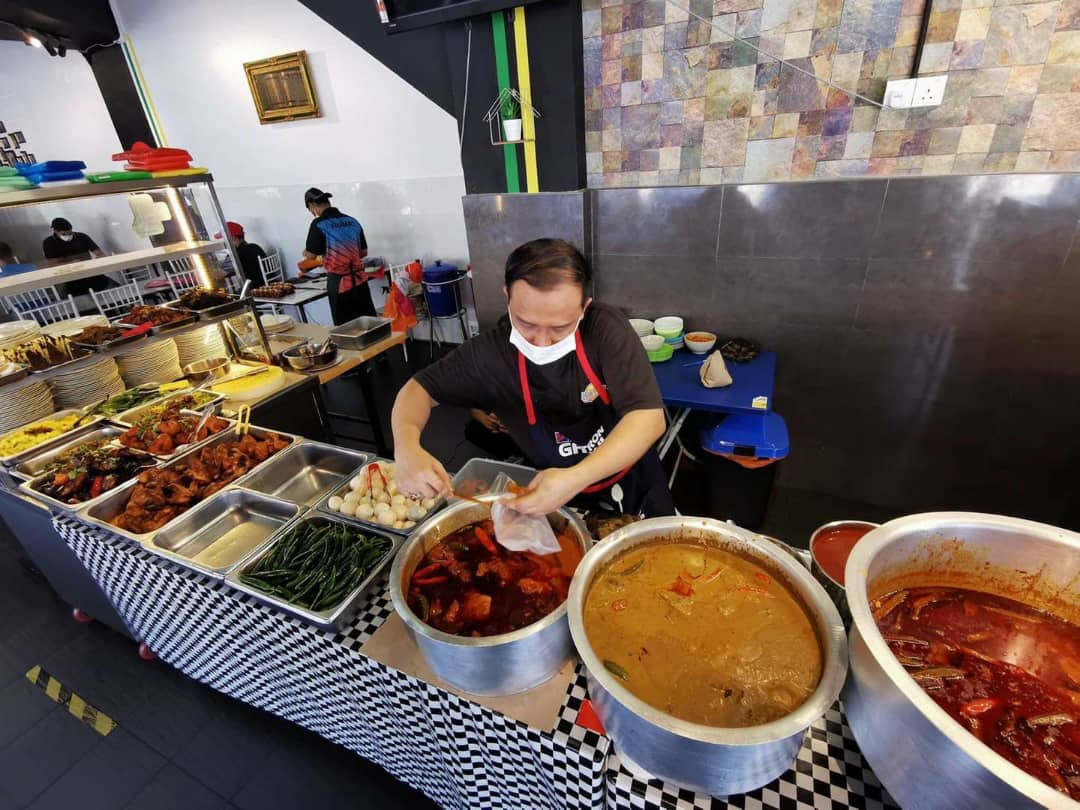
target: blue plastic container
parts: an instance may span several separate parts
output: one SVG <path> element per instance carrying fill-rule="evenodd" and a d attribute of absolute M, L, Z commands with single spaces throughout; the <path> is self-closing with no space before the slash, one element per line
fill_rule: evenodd
<path fill-rule="evenodd" d="M 436 261 L 434 265 L 430 265 L 424 268 L 422 276 L 431 317 L 452 317 L 457 315 L 458 309 L 457 285 L 448 283 L 456 280 L 462 275 L 457 267 L 451 264 L 444 264 L 440 261 Z"/>

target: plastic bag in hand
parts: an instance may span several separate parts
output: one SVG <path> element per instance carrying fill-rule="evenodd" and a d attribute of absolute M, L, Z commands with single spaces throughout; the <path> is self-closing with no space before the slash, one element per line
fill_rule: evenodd
<path fill-rule="evenodd" d="M 518 512 L 502 502 L 496 501 L 492 506 L 491 513 L 494 526 L 496 542 L 509 550 L 520 552 L 530 551 L 541 555 L 558 553 L 562 550 L 553 530 L 545 516 L 528 515 Z"/>

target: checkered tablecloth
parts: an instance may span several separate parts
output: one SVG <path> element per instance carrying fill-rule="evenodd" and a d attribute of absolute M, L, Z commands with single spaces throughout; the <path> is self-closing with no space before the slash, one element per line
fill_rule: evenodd
<path fill-rule="evenodd" d="M 895 807 L 859 753 L 838 707 L 812 726 L 793 769 L 765 788 L 723 800 L 694 794 L 655 780 L 644 781 L 623 768 L 608 738 L 575 722 L 588 691 L 580 665 L 551 730 L 539 730 L 365 657 L 359 650 L 393 610 L 384 584 L 343 633 L 325 633 L 271 609 L 252 598 L 71 517 L 57 514 L 53 524 L 135 632 L 169 665 L 223 693 L 283 717 L 357 753 L 421 791 L 445 808 L 727 808 L 790 808 L 794 810 Z"/>

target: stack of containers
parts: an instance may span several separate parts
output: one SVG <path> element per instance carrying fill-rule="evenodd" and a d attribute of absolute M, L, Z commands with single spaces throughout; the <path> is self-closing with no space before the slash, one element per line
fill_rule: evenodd
<path fill-rule="evenodd" d="M 123 168 L 126 173 L 143 172 L 154 178 L 206 173 L 207 169 L 203 167 L 191 167 L 191 154 L 187 150 L 175 148 L 152 147 L 142 142 L 136 142 L 130 149 L 112 156 L 113 161 L 126 161 Z"/>
<path fill-rule="evenodd" d="M 654 323 L 654 330 L 656 334 L 664 338 L 665 343 L 674 350 L 683 348 L 684 344 L 684 322 L 681 317 L 673 316 L 667 316 L 656 319 Z"/>
<path fill-rule="evenodd" d="M 51 160 L 43 162 L 28 164 L 20 164 L 15 167 L 20 175 L 32 184 L 38 185 L 65 182 L 85 182 L 83 171 L 87 165 L 82 161 L 71 161 Z"/>

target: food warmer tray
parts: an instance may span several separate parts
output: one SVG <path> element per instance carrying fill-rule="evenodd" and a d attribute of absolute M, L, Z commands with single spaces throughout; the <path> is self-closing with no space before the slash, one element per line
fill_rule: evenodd
<path fill-rule="evenodd" d="M 56 499 L 33 488 L 35 484 L 49 476 L 40 475 L 31 480 L 22 482 L 19 487 L 23 493 L 53 509 L 68 512 L 76 512 L 85 508 L 90 508 L 99 503 L 119 487 L 113 489 L 101 494 L 94 498 L 74 504 L 70 504 Z M 154 456 L 138 451 L 130 451 L 138 455 L 145 456 L 147 463 L 146 468 L 156 467 L 160 464 Z M 138 473 L 126 482 L 121 487 L 137 479 Z"/>
<path fill-rule="evenodd" d="M 71 345 L 77 348 L 86 350 L 92 352 L 105 353 L 109 351 L 144 339 L 148 337 L 150 331 L 144 331 L 134 335 L 123 335 L 115 339 L 98 343 L 87 343 L 71 340 Z"/>
<path fill-rule="evenodd" d="M 248 489 L 306 507 L 312 506 L 338 489 L 374 457 L 368 454 L 308 440 L 304 441 L 270 459 L 248 478 L 245 485 Z"/>
<path fill-rule="evenodd" d="M 14 466 L 31 457 L 68 441 L 97 426 L 103 419 L 99 416 L 88 417 L 86 422 L 45 441 L 12 455 L 0 457 L 0 463 L 9 466 Z M 49 416 L 34 420 L 26 424 L 32 424 L 46 420 L 54 420 L 80 413 L 78 409 L 62 409 Z M 25 428 L 28 425 L 24 425 L 0 435 L 0 439 Z"/>
<path fill-rule="evenodd" d="M 446 498 L 440 497 L 432 508 L 415 521 L 415 526 L 408 529 L 397 529 L 371 521 L 355 517 L 351 517 L 332 510 L 329 506 L 329 499 L 340 493 L 343 487 L 348 486 L 348 480 L 343 480 L 340 484 L 336 485 L 318 503 L 315 508 L 320 512 L 340 521 L 378 532 L 406 536 L 412 533 L 415 528 L 439 511 L 446 505 Z M 354 473 L 358 475 L 364 471 L 369 464 L 391 464 L 390 460 L 379 458 L 374 458 Z"/>
<path fill-rule="evenodd" d="M 194 309 L 182 305 L 177 302 L 171 302 L 163 305 L 169 308 L 191 313 L 200 321 L 214 320 L 220 317 L 244 310 L 250 298 L 241 298 L 237 295 L 228 293 L 229 300 L 224 303 L 202 309 Z"/>
<path fill-rule="evenodd" d="M 403 538 L 381 530 L 363 529 L 364 534 L 381 536 L 391 541 L 391 547 L 381 560 L 373 566 L 367 577 L 335 608 L 320 612 L 314 612 L 244 584 L 239 577 L 251 568 L 264 556 L 289 532 L 313 521 L 319 525 L 339 523 L 355 529 L 360 527 L 347 521 L 313 511 L 309 511 L 277 532 L 268 543 L 233 569 L 224 579 L 227 584 L 267 605 L 294 616 L 325 631 L 340 631 L 350 622 L 367 598 L 370 591 L 381 582 L 382 575 L 390 565 L 403 542 Z"/>
<path fill-rule="evenodd" d="M 195 311 L 187 311 L 190 313 L 185 317 L 162 325 L 153 325 L 149 331 L 151 335 L 158 335 L 172 331 L 196 322 L 197 318 Z M 132 329 L 137 328 L 140 324 L 133 324 L 126 321 L 122 321 L 115 324 L 121 328 Z"/>
<path fill-rule="evenodd" d="M 94 355 L 94 352 L 80 347 L 75 347 L 71 352 L 74 356 L 77 350 L 80 354 L 62 362 L 51 365 L 45 368 L 35 370 L 31 367 L 28 374 L 36 375 L 47 374 L 59 369 L 67 368 L 81 362 Z"/>
<path fill-rule="evenodd" d="M 50 466 L 57 457 L 79 445 L 101 439 L 114 440 L 125 431 L 125 427 L 105 420 L 91 425 L 91 430 L 81 432 L 75 437 L 47 449 L 34 448 L 34 452 L 14 466 L 12 473 L 23 480 L 29 481 L 38 477 Z"/>
<path fill-rule="evenodd" d="M 230 486 L 218 492 L 180 516 L 168 526 L 157 531 L 146 548 L 182 566 L 217 579 L 221 579 L 251 556 L 261 550 L 281 528 L 295 519 L 301 510 L 296 504 L 239 487 Z M 215 565 L 197 560 L 199 554 L 226 540 L 249 540 L 248 548 L 226 564 Z"/>
<path fill-rule="evenodd" d="M 120 413 L 111 418 L 115 421 L 129 427 L 135 424 L 153 408 L 160 406 L 166 401 L 175 398 L 192 394 L 192 389 L 167 394 L 153 400 L 148 401 Z M 204 390 L 199 392 L 213 397 L 196 410 L 201 413 L 208 407 L 213 406 L 216 414 L 220 413 L 221 405 L 225 399 L 223 395 Z"/>
<path fill-rule="evenodd" d="M 24 364 L 12 363 L 16 368 L 12 371 L 6 374 L 0 375 L 0 386 L 4 386 L 21 380 L 27 377 L 29 373 L 29 366 Z"/>
<path fill-rule="evenodd" d="M 371 316 L 362 316 L 336 327 L 330 332 L 330 336 L 340 349 L 355 350 L 361 350 L 388 337 L 391 332 L 392 320 Z"/>
<path fill-rule="evenodd" d="M 110 521 L 124 510 L 131 495 L 131 491 L 137 480 L 133 479 L 106 494 L 100 501 L 91 507 L 83 507 L 76 514 L 79 519 L 91 524 L 102 527 L 119 536 L 140 545 L 149 546 L 156 533 L 169 529 L 191 510 L 186 510 L 153 531 L 142 533 L 134 533 L 113 525 Z M 225 430 L 194 446 L 159 467 L 161 469 L 168 469 L 184 462 L 187 457 L 234 435 L 234 430 Z M 272 433 L 280 435 L 290 440 L 289 445 L 280 452 L 285 452 L 301 440 L 299 436 L 280 431 L 251 426 L 250 433 L 260 439 Z M 228 487 L 238 486 L 265 462 L 261 462 L 248 472 L 229 483 Z M 190 508 L 197 508 L 201 503 Z"/>

